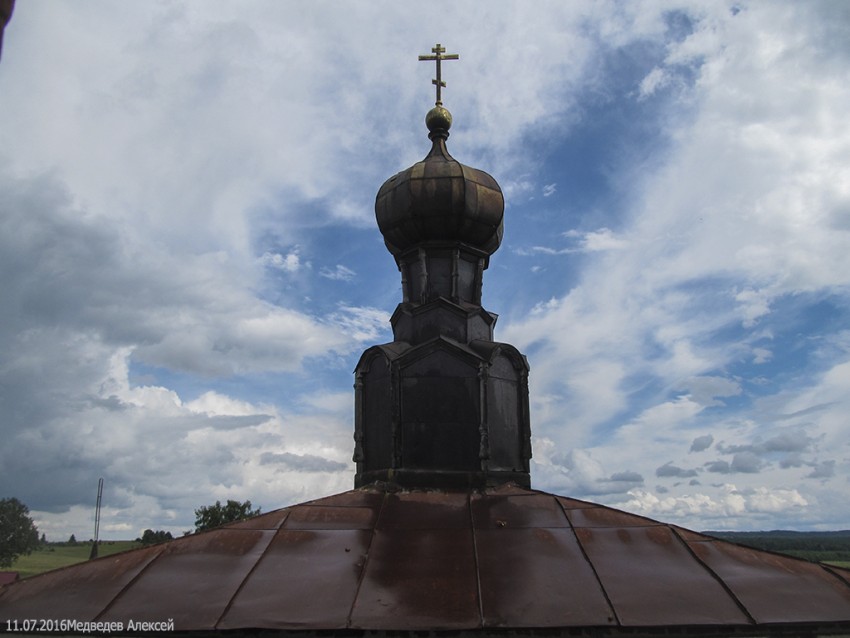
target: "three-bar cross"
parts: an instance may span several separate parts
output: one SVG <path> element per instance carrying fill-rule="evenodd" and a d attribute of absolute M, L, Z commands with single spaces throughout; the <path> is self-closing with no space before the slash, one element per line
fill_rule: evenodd
<path fill-rule="evenodd" d="M 438 43 L 432 49 L 433 55 L 418 55 L 419 61 L 436 61 L 436 78 L 431 81 L 436 87 L 436 106 L 442 106 L 441 95 L 441 88 L 447 85 L 441 78 L 441 61 L 446 60 L 455 60 L 459 59 L 459 54 L 454 54 L 442 55 L 447 50 Z"/>

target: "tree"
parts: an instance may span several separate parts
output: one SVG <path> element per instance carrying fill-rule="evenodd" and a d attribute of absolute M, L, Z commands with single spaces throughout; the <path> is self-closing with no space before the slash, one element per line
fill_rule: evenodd
<path fill-rule="evenodd" d="M 207 506 L 203 506 L 195 510 L 196 519 L 195 524 L 197 532 L 219 527 L 228 523 L 246 519 L 260 514 L 261 508 L 252 511 L 252 505 L 250 500 L 247 500 L 243 503 L 233 500 L 228 500 L 225 506 L 218 501 L 213 505 Z"/>
<path fill-rule="evenodd" d="M 174 539 L 171 533 L 163 530 L 154 531 L 150 529 L 146 529 L 140 539 L 136 539 L 145 545 L 151 545 Z"/>
<path fill-rule="evenodd" d="M 71 534 L 70 538 L 69 536 L 68 544 L 71 545 L 75 545 L 78 543 L 74 534 Z"/>
<path fill-rule="evenodd" d="M 15 498 L 0 499 L 0 567 L 10 567 L 12 563 L 18 556 L 29 554 L 38 547 L 39 543 L 38 531 L 30 516 L 28 507 Z"/>

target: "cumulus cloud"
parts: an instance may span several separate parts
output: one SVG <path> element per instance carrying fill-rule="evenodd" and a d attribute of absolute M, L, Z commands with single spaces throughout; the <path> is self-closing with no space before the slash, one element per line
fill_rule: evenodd
<path fill-rule="evenodd" d="M 553 441 L 545 439 L 535 440 L 534 474 L 554 487 L 556 491 L 578 497 L 611 494 L 625 494 L 628 490 L 643 484 L 644 480 L 642 475 L 636 471 L 626 470 L 608 474 L 602 463 L 595 459 L 589 450 L 575 449 L 564 452 L 558 451 Z"/>
<path fill-rule="evenodd" d="M 780 488 L 774 489 L 763 487 L 747 490 L 739 490 L 734 484 L 724 484 L 716 496 L 700 493 L 659 497 L 645 490 L 635 489 L 629 492 L 631 498 L 627 503 L 628 509 L 650 516 L 699 517 L 720 529 L 728 529 L 730 521 L 747 511 L 756 514 L 800 510 L 809 503 L 797 490 Z"/>

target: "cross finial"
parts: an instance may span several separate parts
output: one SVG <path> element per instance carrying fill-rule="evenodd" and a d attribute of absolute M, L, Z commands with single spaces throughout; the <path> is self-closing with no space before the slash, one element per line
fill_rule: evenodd
<path fill-rule="evenodd" d="M 418 55 L 419 61 L 436 61 L 436 78 L 431 81 L 436 87 L 436 106 L 442 106 L 441 95 L 441 88 L 447 85 L 441 78 L 441 61 L 446 60 L 455 60 L 459 59 L 459 54 L 454 54 L 442 55 L 447 50 L 438 43 L 431 50 L 434 55 Z"/>

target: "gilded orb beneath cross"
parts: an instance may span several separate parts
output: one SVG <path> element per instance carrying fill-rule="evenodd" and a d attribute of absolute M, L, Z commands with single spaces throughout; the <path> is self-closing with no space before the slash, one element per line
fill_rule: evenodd
<path fill-rule="evenodd" d="M 452 117 L 450 112 L 445 108 L 441 106 L 436 106 L 426 113 L 425 122 L 427 127 L 430 132 L 441 129 L 447 132 L 450 128 L 452 123 Z"/>

